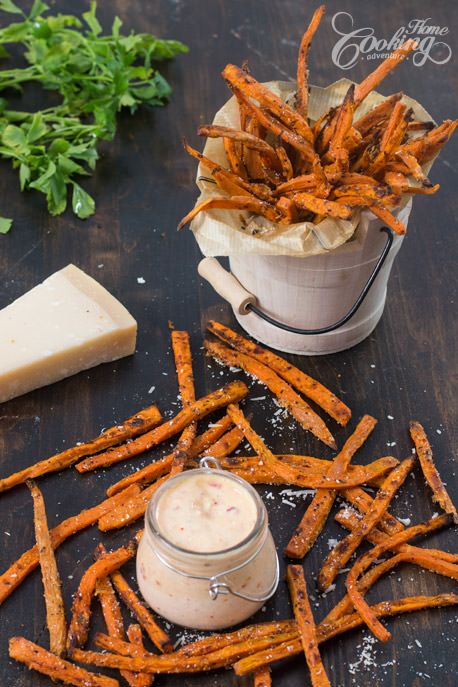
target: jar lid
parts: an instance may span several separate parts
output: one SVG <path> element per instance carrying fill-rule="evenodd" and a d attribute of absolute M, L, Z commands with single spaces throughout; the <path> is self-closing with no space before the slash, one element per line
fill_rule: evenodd
<path fill-rule="evenodd" d="M 180 473 L 170 478 L 162 484 L 154 494 L 147 507 L 145 519 L 146 526 L 161 543 L 175 553 L 189 554 L 207 559 L 222 557 L 237 552 L 258 538 L 267 523 L 267 515 L 265 507 L 257 491 L 245 480 L 240 477 L 222 469 L 208 467 L 209 460 L 218 463 L 214 459 L 205 458 L 200 461 L 201 467 Z M 239 528 L 243 535 L 235 539 L 232 535 L 238 535 L 237 529 L 230 531 L 226 524 L 231 521 L 230 515 L 220 511 L 225 502 L 218 503 L 206 493 L 198 493 L 194 503 L 190 495 L 191 503 L 182 509 L 180 499 L 190 482 L 195 482 L 198 490 L 203 484 L 204 490 L 208 484 L 220 491 L 221 478 L 231 486 L 231 497 L 238 492 L 242 497 L 238 505 L 238 516 L 245 503 L 248 507 L 245 520 L 238 518 Z M 174 491 L 177 497 L 173 506 L 180 513 L 174 513 L 169 510 L 169 514 L 183 518 L 181 530 L 176 537 L 172 535 L 178 530 L 170 523 L 170 527 L 163 527 L 165 518 L 161 512 L 161 501 L 164 506 L 162 510 L 167 514 L 167 495 L 172 500 L 174 496 Z M 207 535 L 217 539 L 221 546 L 209 546 L 208 550 L 203 548 L 202 542 Z M 200 487 L 198 480 L 199 476 L 220 478 L 215 484 L 202 479 Z M 181 543 L 191 540 L 193 530 L 197 541 L 195 545 Z M 226 511 L 237 510 L 232 504 Z M 253 525 L 247 530 L 251 520 Z"/>

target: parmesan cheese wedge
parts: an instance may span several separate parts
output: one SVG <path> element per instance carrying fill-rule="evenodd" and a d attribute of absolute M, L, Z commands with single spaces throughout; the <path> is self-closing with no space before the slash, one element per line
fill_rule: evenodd
<path fill-rule="evenodd" d="M 136 341 L 137 323 L 124 306 L 95 280 L 71 263 L 51 276 L 0 311 L 0 403 L 40 387 L 47 385 L 104 362 L 112 361 L 134 353 Z"/>

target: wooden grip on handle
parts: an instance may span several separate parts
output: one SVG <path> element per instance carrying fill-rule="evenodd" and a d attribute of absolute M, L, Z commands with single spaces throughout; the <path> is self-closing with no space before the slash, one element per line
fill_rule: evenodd
<path fill-rule="evenodd" d="M 198 266 L 198 271 L 201 277 L 207 280 L 218 294 L 228 302 L 238 314 L 243 315 L 248 314 L 248 304 L 256 305 L 256 297 L 245 289 L 234 276 L 223 268 L 216 258 L 210 257 L 206 257 L 201 260 Z"/>

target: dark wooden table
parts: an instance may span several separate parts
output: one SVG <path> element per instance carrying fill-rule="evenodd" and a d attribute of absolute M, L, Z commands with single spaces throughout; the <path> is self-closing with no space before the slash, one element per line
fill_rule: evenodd
<path fill-rule="evenodd" d="M 191 334 L 198 396 L 235 377 L 205 358 L 201 348 L 207 320 L 212 316 L 238 328 L 231 311 L 196 273 L 200 254 L 190 231 L 175 232 L 175 226 L 196 200 L 194 160 L 183 151 L 182 136 L 198 147 L 197 126 L 210 120 L 229 94 L 219 74 L 227 63 L 248 61 L 253 74 L 258 80 L 294 79 L 298 44 L 315 6 L 306 3 L 250 0 L 178 1 L 117 0 L 100 4 L 99 17 L 106 28 L 118 13 L 126 30 L 146 31 L 188 43 L 190 51 L 162 67 L 174 90 L 166 108 L 140 109 L 134 116 L 119 114 L 119 132 L 113 143 L 103 144 L 101 161 L 85 186 L 96 198 L 97 214 L 83 223 L 69 213 L 53 218 L 47 214 L 42 196 L 21 193 L 9 162 L 0 162 L 0 214 L 14 218 L 13 230 L 0 238 L 0 308 L 71 261 L 99 280 L 125 304 L 140 324 L 136 355 L 94 369 L 0 405 L 0 456 L 2 476 L 93 436 L 156 399 L 166 417 L 176 411 L 177 390 L 168 323 Z M 373 334 L 354 349 L 323 357 L 290 357 L 295 364 L 340 394 L 354 413 L 347 429 L 330 423 L 340 447 L 363 413 L 371 413 L 380 423 L 358 455 L 361 464 L 388 453 L 402 459 L 412 452 L 407 423 L 416 418 L 427 429 L 437 464 L 453 499 L 458 502 L 456 475 L 458 443 L 457 364 L 457 142 L 456 135 L 436 161 L 430 178 L 441 186 L 436 196 L 415 198 L 406 238 L 391 275 L 385 314 Z M 345 71 L 330 58 L 341 31 L 371 27 L 376 37 L 389 40 L 398 29 L 417 19 L 427 19 L 426 25 L 451 28 L 439 38 L 421 67 L 407 61 L 389 76 L 379 90 L 386 94 L 402 90 L 421 102 L 437 121 L 457 117 L 456 7 L 446 0 L 387 3 L 331 0 L 310 55 L 311 83 L 323 86 L 343 76 L 359 81 L 379 63 L 361 52 L 354 66 Z M 453 687 L 457 684 L 456 608 L 420 612 L 386 621 L 393 637 L 386 645 L 372 639 L 368 631 L 358 629 L 327 644 L 321 653 L 333 686 L 421 687 L 431 684 Z M 29 671 L 7 657 L 7 638 L 20 634 L 46 647 L 48 639 L 40 574 L 36 570 L 0 608 L 0 683 L 4 686 L 39 687 L 51 684 L 49 679 Z M 51 525 L 102 500 L 108 485 L 146 463 L 151 455 L 84 477 L 72 469 L 40 479 Z M 33 544 L 32 504 L 28 490 L 23 485 L 0 496 L 1 571 Z M 137 528 L 134 524 L 127 530 L 101 536 L 95 526 L 67 541 L 57 552 L 68 615 L 73 594 L 100 538 L 111 548 L 127 540 Z M 331 459 L 332 452 L 287 420 L 274 431 L 268 420 L 277 409 L 269 399 L 260 404 L 247 398 L 245 409 L 254 412 L 253 423 L 273 450 L 301 452 Z M 409 595 L 455 591 L 457 582 L 405 565 L 379 583 L 369 596 L 374 601 Z M 267 487 L 259 491 L 265 497 L 278 550 L 281 554 L 310 497 L 284 496 L 281 488 Z M 338 577 L 336 590 L 324 596 L 316 592 L 314 580 L 331 539 L 343 537 L 343 531 L 330 519 L 322 536 L 304 562 L 317 620 L 323 617 L 344 591 L 344 576 Z M 417 467 L 395 499 L 391 512 L 415 523 L 438 511 Z M 157 686 L 251 685 L 251 678 L 236 679 L 230 670 L 194 676 L 159 676 Z M 311 684 L 302 656 L 273 667 L 273 684 L 288 687 Z M 284 579 L 275 597 L 255 616 L 255 620 L 292 617 Z M 451 528 L 427 539 L 427 545 L 457 551 L 456 530 Z M 85 11 L 88 2 L 51 2 L 55 11 Z M 102 629 L 100 613 L 95 603 L 93 629 Z M 183 636 L 182 628 L 169 628 L 174 641 Z M 252 384 L 251 398 L 262 395 L 262 387 Z M 134 581 L 134 565 L 126 566 L 126 574 Z"/>

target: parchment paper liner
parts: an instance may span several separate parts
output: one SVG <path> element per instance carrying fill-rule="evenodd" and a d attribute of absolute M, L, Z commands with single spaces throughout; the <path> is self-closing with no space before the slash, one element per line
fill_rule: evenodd
<path fill-rule="evenodd" d="M 350 240 L 358 226 L 360 214 L 357 210 L 351 220 L 327 218 L 317 225 L 307 222 L 284 226 L 246 212 L 220 209 L 204 211 L 198 214 L 190 225 L 202 253 L 206 256 L 223 256 L 243 254 L 282 255 L 305 257 L 331 251 Z M 325 88 L 310 86 L 309 115 L 312 123 L 329 108 L 340 104 L 352 81 L 344 78 Z M 237 99 L 233 96 L 215 115 L 213 124 L 235 127 L 240 127 Z M 196 182 L 201 192 L 197 202 L 212 196 L 226 195 L 215 184 L 201 179 L 201 177 L 212 178 L 209 169 L 199 163 Z M 222 139 L 208 138 L 204 148 L 204 155 L 222 166 L 228 167 Z M 294 82 L 273 81 L 265 84 L 270 90 L 291 103 L 295 93 Z M 357 110 L 355 118 L 364 114 L 387 97 L 372 91 Z M 417 101 L 403 95 L 402 101 L 414 111 L 415 119 L 425 121 L 433 119 Z M 433 159 L 422 167 L 427 175 L 432 165 Z M 409 198 L 406 194 L 401 207 L 405 205 Z"/>

